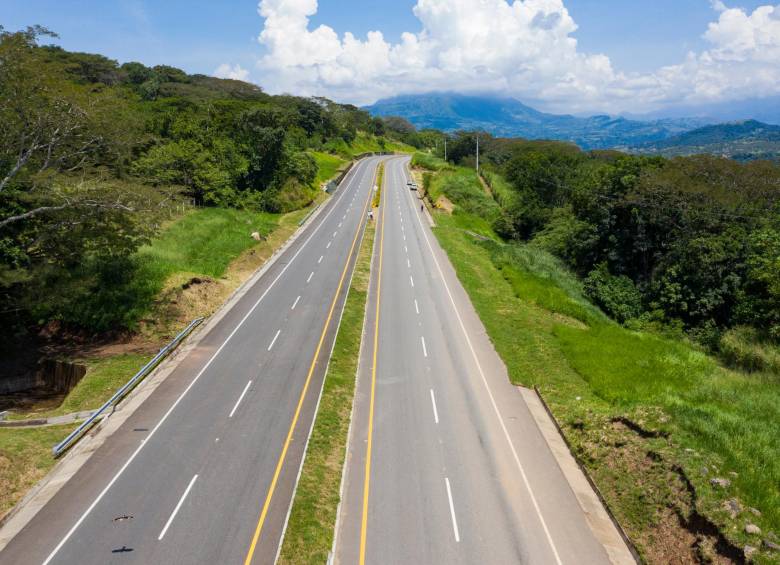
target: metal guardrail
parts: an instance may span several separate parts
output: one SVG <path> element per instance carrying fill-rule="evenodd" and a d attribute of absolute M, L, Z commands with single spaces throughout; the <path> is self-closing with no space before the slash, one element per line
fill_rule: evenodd
<path fill-rule="evenodd" d="M 320 208 L 321 204 L 319 204 L 313 208 L 305 217 L 298 222 L 298 227 L 303 226 L 316 211 Z"/>
<path fill-rule="evenodd" d="M 118 402 L 158 365 L 162 359 L 168 355 L 196 327 L 206 318 L 201 317 L 194 320 L 168 344 L 164 347 L 124 385 L 107 401 L 76 429 L 63 440 L 52 448 L 53 457 L 58 457 L 63 453 L 84 434 L 89 427 L 110 407 Z"/>

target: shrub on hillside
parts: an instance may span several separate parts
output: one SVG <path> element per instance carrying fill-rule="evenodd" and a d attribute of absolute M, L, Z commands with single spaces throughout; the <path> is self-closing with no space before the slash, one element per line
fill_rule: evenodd
<path fill-rule="evenodd" d="M 623 275 L 617 276 L 611 274 L 603 262 L 587 276 L 584 282 L 585 295 L 605 311 L 609 315 L 621 323 L 637 317 L 642 313 L 642 295 L 631 279 Z"/>
<path fill-rule="evenodd" d="M 581 272 L 584 267 L 593 261 L 593 249 L 596 245 L 598 238 L 596 226 L 578 219 L 574 214 L 570 207 L 553 209 L 551 220 L 533 239 L 534 244 L 564 260 L 567 265 Z"/>
<path fill-rule="evenodd" d="M 763 338 L 756 329 L 746 326 L 738 326 L 724 333 L 720 339 L 719 346 L 722 358 L 731 366 L 750 371 L 769 371 L 780 374 L 780 348 Z"/>

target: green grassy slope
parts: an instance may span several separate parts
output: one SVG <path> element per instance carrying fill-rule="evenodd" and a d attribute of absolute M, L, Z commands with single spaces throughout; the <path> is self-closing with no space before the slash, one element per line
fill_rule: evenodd
<path fill-rule="evenodd" d="M 310 153 L 314 158 L 318 166 L 318 172 L 315 184 L 317 187 L 335 177 L 338 172 L 347 162 L 346 160 L 336 155 L 326 153 L 311 151 Z"/>
<path fill-rule="evenodd" d="M 145 282 L 159 292 L 168 276 L 176 272 L 215 277 L 221 277 L 232 260 L 255 243 L 248 235 L 257 230 L 262 236 L 267 236 L 278 224 L 279 215 L 263 212 L 218 208 L 201 208 L 190 212 L 173 223 L 148 245 L 139 249 L 138 256 Z"/>
<path fill-rule="evenodd" d="M 530 246 L 478 240 L 465 231 L 487 225 L 492 210 L 471 182 L 465 190 L 467 170 L 442 172 L 431 184 L 433 197 L 443 194 L 457 205 L 452 215 L 438 213 L 435 234 L 451 259 L 514 383 L 539 387 L 556 416 L 577 456 L 584 462 L 619 520 L 649 562 L 667 562 L 696 544 L 697 559 L 714 553 L 718 539 L 693 530 L 705 520 L 718 526 L 732 548 L 761 545 L 761 538 L 744 533 L 747 522 L 758 524 L 763 531 L 780 531 L 780 443 L 776 440 L 780 422 L 780 382 L 764 374 L 748 375 L 728 370 L 687 343 L 644 332 L 633 332 L 612 322 L 583 298 L 579 283 L 553 256 Z M 735 498 L 743 510 L 732 518 L 723 504 Z M 757 562 L 772 562 L 773 555 L 765 551 L 757 554 Z M 711 484 L 713 478 L 726 478 L 730 484 L 725 489 Z M 746 510 L 749 506 L 759 511 L 760 516 Z"/>
<path fill-rule="evenodd" d="M 350 159 L 357 155 L 364 153 L 377 152 L 383 152 L 414 153 L 415 148 L 402 143 L 393 141 L 386 138 L 374 136 L 363 132 L 358 132 L 357 136 L 350 145 L 340 139 L 336 140 L 332 140 L 325 144 L 324 149 L 330 153 L 335 154 L 346 159 Z"/>

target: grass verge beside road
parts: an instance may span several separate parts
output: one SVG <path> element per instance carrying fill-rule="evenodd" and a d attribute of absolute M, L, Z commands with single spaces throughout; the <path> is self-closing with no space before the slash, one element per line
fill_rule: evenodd
<path fill-rule="evenodd" d="M 514 384 L 539 387 L 577 457 L 587 468 L 617 518 L 648 563 L 718 563 L 741 562 L 746 547 L 756 563 L 778 563 L 780 553 L 771 549 L 780 531 L 780 447 L 776 434 L 780 426 L 780 381 L 768 373 L 742 373 L 729 370 L 683 340 L 647 332 L 635 332 L 614 323 L 583 298 L 579 281 L 546 252 L 527 245 L 501 243 L 494 235 L 486 242 L 467 233 L 478 227 L 487 228 L 486 218 L 475 213 L 489 209 L 466 171 L 444 172 L 430 181 L 434 197 L 443 194 L 456 205 L 452 213 L 437 212 L 435 234 L 453 264 Z M 760 527 L 761 534 L 746 533 L 748 523 Z"/>
<path fill-rule="evenodd" d="M 339 170 L 346 165 L 348 161 L 338 156 L 326 153 L 312 151 L 311 154 L 314 158 L 318 166 L 318 172 L 315 184 L 317 188 L 322 184 L 335 177 Z"/>
<path fill-rule="evenodd" d="M 141 248 L 138 253 L 140 268 L 139 284 L 147 285 L 149 295 L 156 296 L 173 273 L 186 273 L 207 277 L 218 278 L 223 276 L 230 263 L 244 251 L 257 243 L 251 237 L 252 232 L 257 232 L 265 239 L 279 224 L 280 214 L 223 208 L 201 208 L 190 212 L 173 223 L 148 245 Z"/>
<path fill-rule="evenodd" d="M 0 499 L 0 517 L 4 517 L 23 496 L 53 467 L 55 460 L 51 455 L 51 446 L 62 440 L 71 430 L 71 426 L 53 426 L 51 427 L 16 429 L 12 428 L 0 429 Z"/>
<path fill-rule="evenodd" d="M 278 563 L 283 564 L 326 563 L 333 541 L 336 512 L 340 498 L 339 494 L 351 413 L 369 283 L 375 227 L 371 222 L 366 229 L 326 377 L 318 412 L 308 445 L 304 464 L 297 488 Z"/>

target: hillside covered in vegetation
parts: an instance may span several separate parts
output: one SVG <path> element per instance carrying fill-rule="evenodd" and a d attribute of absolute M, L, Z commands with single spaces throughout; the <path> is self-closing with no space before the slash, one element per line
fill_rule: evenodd
<path fill-rule="evenodd" d="M 615 320 L 634 328 L 653 327 L 686 332 L 690 337 L 734 363 L 748 368 L 780 370 L 780 359 L 769 346 L 780 339 L 780 166 L 764 160 L 742 164 L 729 159 L 701 156 L 670 159 L 628 155 L 616 152 L 582 152 L 573 145 L 551 142 L 527 142 L 519 140 L 483 139 L 481 160 L 485 178 L 491 182 L 491 170 L 505 180 L 494 187 L 497 205 L 489 214 L 493 229 L 506 240 L 527 241 L 557 256 L 582 279 L 587 296 Z M 449 158 L 460 163 L 474 163 L 475 141 L 472 134 L 462 134 L 450 143 Z M 749 351 L 741 346 L 748 341 L 757 346 Z"/>
<path fill-rule="evenodd" d="M 633 149 L 638 153 L 663 155 L 667 157 L 709 154 L 726 157 L 741 161 L 746 161 L 762 159 L 780 161 L 780 126 L 767 124 L 752 120 L 736 122 L 707 126 L 671 137 L 666 140 L 644 144 Z"/>
<path fill-rule="evenodd" d="M 121 64 L 100 55 L 67 52 L 57 47 L 41 45 L 54 34 L 38 26 L 19 32 L 0 31 L 0 199 L 0 294 L 5 330 L 13 332 L 54 322 L 79 331 L 98 332 L 132 329 L 152 301 L 169 267 L 148 264 L 151 251 L 137 253 L 174 220 L 196 207 L 246 210 L 246 223 L 262 212 L 265 224 L 274 225 L 273 215 L 308 206 L 317 196 L 320 183 L 333 176 L 342 163 L 359 153 L 401 148 L 391 137 L 421 144 L 415 132 L 399 131 L 353 106 L 337 104 L 326 99 L 268 95 L 253 84 L 186 73 L 169 66 L 148 67 L 135 62 Z M 190 232 L 190 241 L 214 242 L 214 237 Z M 226 224 L 217 230 L 224 235 L 236 227 Z M 236 215 L 212 214 L 209 219 L 232 217 Z M 201 224 L 192 220 L 190 230 Z"/>
<path fill-rule="evenodd" d="M 459 165 L 419 152 L 412 161 L 436 220 L 435 235 L 450 258 L 514 384 L 537 388 L 556 418 L 573 453 L 588 472 L 646 563 L 777 563 L 778 554 L 776 533 L 780 524 L 780 446 L 776 440 L 780 417 L 780 348 L 776 337 L 777 295 L 777 170 L 766 164 L 740 165 L 731 161 L 697 158 L 668 161 L 613 154 L 584 154 L 572 146 L 504 140 L 481 143 L 482 179 L 474 170 L 473 139 L 463 135 L 450 146 Z M 707 348 L 721 355 L 721 361 L 707 354 Z"/>

